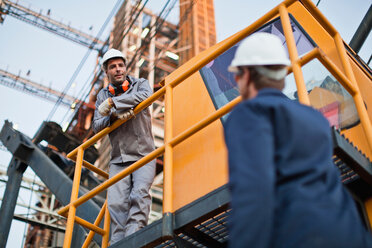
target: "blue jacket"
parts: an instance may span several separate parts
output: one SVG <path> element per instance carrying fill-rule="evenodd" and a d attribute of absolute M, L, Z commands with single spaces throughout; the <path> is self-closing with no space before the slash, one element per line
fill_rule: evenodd
<path fill-rule="evenodd" d="M 225 125 L 225 138 L 228 150 L 230 186 L 232 197 L 231 205 L 232 209 L 229 225 L 230 232 L 229 236 L 230 242 L 229 246 L 234 248 L 293 247 L 322 247 L 333 248 L 372 247 L 372 237 L 366 230 L 357 211 L 355 203 L 340 181 L 340 173 L 332 161 L 332 142 L 329 124 L 322 114 L 312 108 L 291 100 L 279 91 L 274 89 L 264 89 L 259 91 L 258 96 L 251 100 L 243 102 L 232 111 Z"/>

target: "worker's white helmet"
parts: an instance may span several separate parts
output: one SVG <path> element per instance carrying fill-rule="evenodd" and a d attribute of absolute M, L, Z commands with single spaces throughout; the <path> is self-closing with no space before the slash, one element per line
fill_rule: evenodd
<path fill-rule="evenodd" d="M 122 52 L 121 52 L 118 50 L 111 48 L 103 55 L 102 62 L 102 68 L 105 70 L 106 65 L 107 61 L 113 58 L 122 58 L 126 64 L 126 59 Z"/>
<path fill-rule="evenodd" d="M 282 41 L 275 35 L 269 33 L 261 32 L 252 34 L 252 35 L 243 40 L 237 49 L 234 58 L 231 63 L 228 69 L 231 72 L 237 72 L 239 66 L 253 66 L 257 69 L 258 67 L 258 72 L 265 75 L 269 77 L 277 80 L 281 79 L 285 77 L 286 73 L 283 72 L 279 75 L 275 75 L 271 73 L 268 73 L 268 69 L 261 66 L 270 65 L 283 65 L 287 66 L 291 64 L 287 56 L 286 50 L 282 44 Z"/>

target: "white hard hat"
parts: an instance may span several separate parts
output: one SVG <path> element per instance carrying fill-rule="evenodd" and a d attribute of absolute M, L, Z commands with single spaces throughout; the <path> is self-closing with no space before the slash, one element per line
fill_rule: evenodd
<path fill-rule="evenodd" d="M 126 59 L 122 52 L 121 52 L 118 50 L 112 48 L 110 49 L 103 55 L 102 62 L 102 68 L 104 69 L 106 62 L 110 59 L 115 58 L 122 58 L 126 64 Z"/>
<path fill-rule="evenodd" d="M 237 49 L 234 58 L 231 63 L 228 69 L 231 72 L 237 72 L 239 66 L 253 66 L 261 68 L 266 65 L 283 65 L 287 66 L 291 64 L 287 56 L 287 54 L 281 40 L 275 35 L 269 33 L 259 32 L 252 35 L 243 40 Z"/>

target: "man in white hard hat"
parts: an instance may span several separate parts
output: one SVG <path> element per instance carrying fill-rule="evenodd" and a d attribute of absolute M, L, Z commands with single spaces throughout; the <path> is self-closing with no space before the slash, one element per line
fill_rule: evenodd
<path fill-rule="evenodd" d="M 257 247 L 328 247 L 372 247 L 371 236 L 366 230 L 358 213 L 355 203 L 340 181 L 339 172 L 332 160 L 332 142 L 329 124 L 320 112 L 308 106 L 303 105 L 286 97 L 282 92 L 289 62 L 281 40 L 277 36 L 266 33 L 256 33 L 245 39 L 238 48 L 229 70 L 234 73 L 243 101 L 232 111 L 225 124 L 225 139 L 228 150 L 229 164 L 229 182 L 231 193 L 231 214 L 229 222 L 229 248 Z"/>
<path fill-rule="evenodd" d="M 114 123 L 118 119 L 127 119 L 125 123 L 110 133 L 109 136 L 112 148 L 109 169 L 109 174 L 110 178 L 154 150 L 154 142 L 151 127 L 151 116 L 148 108 L 144 109 L 133 118 L 133 109 L 141 102 L 150 96 L 152 93 L 148 80 L 142 78 L 138 79 L 127 75 L 126 64 L 126 60 L 123 54 L 119 51 L 115 49 L 110 49 L 104 55 L 102 61 L 102 67 L 106 74 L 109 82 L 109 85 L 101 90 L 97 95 L 96 108 L 92 125 L 94 132 L 98 132 Z M 108 201 L 108 207 L 111 218 L 111 244 L 112 244 L 135 232 L 147 224 L 151 203 L 151 198 L 149 190 L 155 175 L 155 160 L 153 160 L 109 188 L 107 193 Z"/>

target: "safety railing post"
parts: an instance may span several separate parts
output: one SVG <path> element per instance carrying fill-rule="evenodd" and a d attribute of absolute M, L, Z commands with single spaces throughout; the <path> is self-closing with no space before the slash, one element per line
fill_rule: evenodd
<path fill-rule="evenodd" d="M 310 13 L 333 38 L 336 46 L 336 49 L 346 76 L 356 89 L 353 95 L 352 94 L 357 111 L 364 130 L 366 134 L 366 137 L 370 150 L 372 150 L 372 128 L 370 120 L 362 98 L 360 90 L 355 78 L 351 65 L 348 58 L 344 44 L 340 35 L 337 31 L 327 19 L 319 10 L 311 0 L 302 0 L 301 2 L 307 9 Z"/>
<path fill-rule="evenodd" d="M 339 33 L 334 34 L 334 40 L 338 54 L 340 58 L 344 71 L 347 77 L 355 87 L 357 92 L 353 96 L 354 100 L 359 116 L 363 128 L 366 134 L 367 141 L 370 149 L 372 152 L 372 128 L 370 120 L 362 98 L 360 90 L 355 78 L 349 59 L 348 59 L 345 47 L 341 37 Z"/>
<path fill-rule="evenodd" d="M 106 202 L 93 225 L 76 216 L 76 208 L 96 195 L 158 156 L 164 153 L 164 179 L 163 202 L 163 220 L 162 233 L 164 238 L 173 237 L 173 214 L 174 210 L 173 201 L 173 150 L 175 146 L 227 113 L 241 100 L 241 96 L 236 98 L 226 105 L 196 124 L 176 135 L 173 132 L 173 88 L 189 77 L 209 61 L 219 55 L 254 31 L 279 13 L 285 37 L 292 66 L 290 69 L 294 75 L 298 94 L 300 102 L 310 105 L 309 99 L 301 67 L 316 57 L 327 67 L 352 95 L 371 150 L 372 148 L 372 127 L 359 88 L 357 84 L 341 37 L 322 15 L 319 11 L 311 9 L 309 11 L 330 34 L 334 39 L 346 77 L 330 59 L 322 55 L 322 51 L 317 47 L 301 58 L 299 57 L 293 33 L 287 7 L 297 0 L 286 0 L 247 28 L 227 39 L 195 63 L 189 66 L 175 78 L 135 108 L 135 115 L 154 101 L 165 94 L 165 133 L 164 146 L 160 147 L 118 174 L 87 193 L 78 199 L 78 195 L 82 165 L 108 179 L 107 173 L 95 167 L 91 164 L 83 160 L 84 150 L 101 138 L 124 123 L 126 121 L 117 121 L 111 126 L 106 128 L 68 154 L 68 158 L 76 159 L 76 164 L 70 204 L 57 212 L 67 217 L 67 221 L 64 244 L 64 248 L 70 247 L 71 243 L 74 221 L 92 230 L 83 246 L 87 248 L 95 233 L 102 235 L 102 247 L 107 247 L 109 240 L 110 217 Z M 303 0 L 303 4 L 313 7 L 311 0 Z M 104 215 L 104 229 L 98 227 Z M 365 205 L 372 209 L 372 201 Z"/>
<path fill-rule="evenodd" d="M 81 175 L 82 164 L 83 160 L 84 150 L 80 148 L 77 153 L 77 157 L 75 169 L 73 182 L 71 194 L 71 198 L 70 202 L 71 202 L 75 201 L 78 197 L 79 188 Z M 71 206 L 70 204 L 67 220 L 65 235 L 63 248 L 69 248 L 71 244 L 73 229 L 76 213 L 76 206 L 72 204 Z"/>
<path fill-rule="evenodd" d="M 103 235 L 102 244 L 101 248 L 106 248 L 108 247 L 110 231 L 110 215 L 109 213 L 107 204 L 106 203 L 105 208 L 104 226 L 105 234 Z"/>
<path fill-rule="evenodd" d="M 173 236 L 173 229 L 172 225 L 173 221 L 172 215 L 173 207 L 173 187 L 172 183 L 173 179 L 173 148 L 170 142 L 173 137 L 173 89 L 171 85 L 166 85 L 165 100 L 165 142 L 164 167 L 163 171 L 164 175 L 163 203 L 163 229 L 162 227 L 163 236 Z"/>
<path fill-rule="evenodd" d="M 292 64 L 292 69 L 296 83 L 299 100 L 302 104 L 310 105 L 310 101 L 307 92 L 301 67 L 299 63 L 297 49 L 289 17 L 288 12 L 284 4 L 280 4 L 279 9 L 280 17 L 283 29 L 287 44 L 289 56 Z"/>
<path fill-rule="evenodd" d="M 369 222 L 369 223 L 372 228 L 372 198 L 369 198 L 369 199 L 365 201 L 364 205 L 365 205 L 366 212 Z"/>
<path fill-rule="evenodd" d="M 105 213 L 106 209 L 107 200 L 106 200 L 99 213 L 94 223 L 95 226 L 99 226 L 102 220 Z M 82 248 L 88 248 L 95 234 L 96 233 L 92 230 L 91 230 L 88 235 L 83 245 L 82 244 Z"/>

